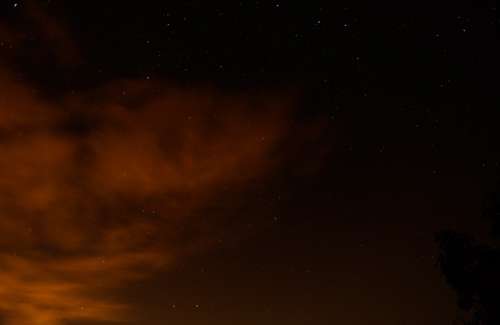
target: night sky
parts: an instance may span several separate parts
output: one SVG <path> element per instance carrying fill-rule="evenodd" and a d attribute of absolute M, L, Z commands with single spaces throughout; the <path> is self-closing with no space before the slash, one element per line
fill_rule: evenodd
<path fill-rule="evenodd" d="M 454 230 L 485 238 L 489 225 L 481 216 L 483 200 L 498 180 L 500 164 L 497 92 L 496 1 L 461 6 L 455 2 L 426 4 L 332 1 L 125 1 L 1 0 L 0 5 L 0 325 L 197 325 L 208 324 L 365 325 L 451 325 L 457 318 L 456 296 L 437 268 L 435 234 L 441 230 Z"/>

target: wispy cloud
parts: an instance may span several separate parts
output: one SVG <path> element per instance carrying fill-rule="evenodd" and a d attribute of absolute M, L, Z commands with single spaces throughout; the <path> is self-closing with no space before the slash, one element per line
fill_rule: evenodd
<path fill-rule="evenodd" d="M 121 320 L 129 313 L 130 307 L 113 297 L 113 290 L 167 268 L 180 256 L 194 252 L 210 242 L 210 235 L 195 230 L 188 236 L 179 229 L 197 228 L 199 219 L 193 216 L 218 195 L 221 188 L 228 185 L 239 186 L 266 173 L 275 163 L 274 150 L 286 131 L 285 104 L 269 97 L 257 98 L 226 96 L 215 91 L 183 90 L 168 85 L 130 81 L 114 82 L 107 86 L 82 94 L 50 100 L 40 99 L 31 85 L 14 81 L 5 70 L 1 69 L 0 90 L 0 311 L 9 325 L 41 324 L 57 325 L 69 319 Z"/>

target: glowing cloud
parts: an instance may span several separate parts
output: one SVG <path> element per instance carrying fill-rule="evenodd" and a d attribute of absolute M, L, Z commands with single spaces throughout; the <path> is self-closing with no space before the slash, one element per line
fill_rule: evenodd
<path fill-rule="evenodd" d="M 112 291 L 166 268 L 180 256 L 194 252 L 210 242 L 210 236 L 201 230 L 188 237 L 178 229 L 197 228 L 199 210 L 216 197 L 222 186 L 242 186 L 249 180 L 261 176 L 272 167 L 275 161 L 273 151 L 286 130 L 284 104 L 274 99 L 224 96 L 214 91 L 182 90 L 160 84 L 133 82 L 117 82 L 85 94 L 49 101 L 36 96 L 33 87 L 13 81 L 3 68 L 0 80 L 0 312 L 9 325 L 41 324 L 56 325 L 70 319 L 119 320 L 127 316 L 130 308 L 113 297 Z"/>

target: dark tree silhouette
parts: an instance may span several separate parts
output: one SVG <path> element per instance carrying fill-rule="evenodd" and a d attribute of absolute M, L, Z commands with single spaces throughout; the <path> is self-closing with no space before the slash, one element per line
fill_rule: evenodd
<path fill-rule="evenodd" d="M 491 244 L 486 245 L 469 236 L 450 231 L 439 232 L 435 237 L 440 249 L 438 261 L 438 265 L 442 272 L 448 284 L 457 294 L 459 307 L 463 312 L 463 323 L 469 325 L 489 325 L 500 324 L 500 250 L 497 245 L 500 235 L 500 191 L 496 191 L 494 195 L 486 200 L 485 215 L 492 220 Z"/>

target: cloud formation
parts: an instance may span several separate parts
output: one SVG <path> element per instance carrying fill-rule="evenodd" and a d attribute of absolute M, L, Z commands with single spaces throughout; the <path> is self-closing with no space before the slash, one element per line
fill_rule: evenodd
<path fill-rule="evenodd" d="M 192 253 L 209 244 L 211 237 L 202 229 L 212 216 L 203 214 L 204 206 L 216 199 L 221 189 L 230 186 L 238 187 L 265 174 L 276 163 L 275 150 L 286 131 L 286 103 L 267 97 L 229 96 L 208 90 L 186 90 L 155 82 L 120 81 L 85 93 L 48 100 L 38 96 L 35 88 L 25 83 L 17 81 L 4 69 L 0 70 L 0 313 L 8 325 L 42 324 L 47 325 L 61 325 L 66 320 L 123 320 L 130 312 L 130 307 L 114 298 L 113 291 L 168 267 L 180 256 Z"/>

